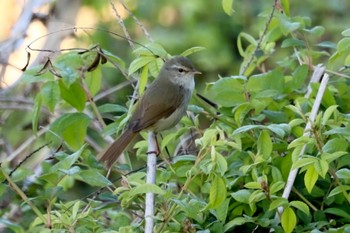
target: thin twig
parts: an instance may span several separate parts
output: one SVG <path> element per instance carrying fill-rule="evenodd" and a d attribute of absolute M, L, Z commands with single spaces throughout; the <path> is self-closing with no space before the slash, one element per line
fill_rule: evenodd
<path fill-rule="evenodd" d="M 4 170 L 2 173 L 5 177 L 9 184 L 15 191 L 23 200 L 24 202 L 28 203 L 28 204 L 36 215 L 37 215 L 46 226 L 48 226 L 48 222 L 47 221 L 43 215 L 40 211 L 31 201 L 26 195 L 16 184 L 9 176 Z"/>
<path fill-rule="evenodd" d="M 135 49 L 135 46 L 132 39 L 131 39 L 130 35 L 127 30 L 124 23 L 122 18 L 118 11 L 117 10 L 115 6 L 115 5 L 112 0 L 110 0 L 110 3 L 113 10 L 117 18 L 118 22 L 122 29 L 131 48 L 134 49 Z"/>
<path fill-rule="evenodd" d="M 141 29 L 147 38 L 152 44 L 154 41 L 152 37 L 140 20 L 134 15 L 126 5 L 124 1 L 125 0 L 120 0 L 121 3 L 125 10 L 129 13 L 136 23 Z"/>
<path fill-rule="evenodd" d="M 47 131 L 47 128 L 43 128 L 38 131 L 37 135 L 34 135 L 30 137 L 24 142 L 11 154 L 5 159 L 8 161 L 10 161 L 17 157 L 20 154 L 28 147 L 39 137 Z"/>
<path fill-rule="evenodd" d="M 250 65 L 252 63 L 256 53 L 260 47 L 261 44 L 263 40 L 264 39 L 267 32 L 267 30 L 270 24 L 274 14 L 278 0 L 275 0 L 274 4 L 272 8 L 272 10 L 268 19 L 265 25 L 265 27 L 262 34 L 261 35 L 254 50 L 245 66 L 241 69 L 240 74 L 241 75 L 243 75 L 246 71 Z"/>

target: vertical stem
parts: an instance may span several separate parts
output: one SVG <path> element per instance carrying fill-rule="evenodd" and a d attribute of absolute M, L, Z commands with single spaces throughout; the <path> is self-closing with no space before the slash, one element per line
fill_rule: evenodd
<path fill-rule="evenodd" d="M 158 151 L 156 139 L 154 133 L 151 131 L 149 131 L 148 136 L 148 146 L 147 167 L 147 171 L 146 182 L 150 184 L 155 184 L 156 178 L 156 171 L 157 149 Z M 145 233 L 151 233 L 153 232 L 154 222 L 154 193 L 146 193 L 145 206 Z"/>
<path fill-rule="evenodd" d="M 304 132 L 303 136 L 307 136 L 310 137 L 312 124 L 315 120 L 325 91 L 326 89 L 329 78 L 329 75 L 325 73 L 322 80 L 317 94 L 311 111 L 309 120 L 304 130 Z M 294 169 L 290 171 L 284 191 L 282 197 L 286 199 L 288 199 L 291 191 L 294 184 L 295 179 L 299 169 Z M 277 220 L 283 212 L 283 207 L 279 207 L 275 217 Z M 304 145 L 299 155 L 299 159 L 304 154 L 306 147 L 306 145 Z"/>

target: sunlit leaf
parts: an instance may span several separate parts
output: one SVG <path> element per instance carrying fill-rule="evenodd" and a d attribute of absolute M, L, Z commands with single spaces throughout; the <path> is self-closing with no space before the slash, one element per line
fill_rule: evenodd
<path fill-rule="evenodd" d="M 234 0 L 222 0 L 222 5 L 224 12 L 228 15 L 232 15 L 233 11 L 234 13 L 232 6 Z"/>
<path fill-rule="evenodd" d="M 288 207 L 283 211 L 281 218 L 281 224 L 284 231 L 284 232 L 289 233 L 291 233 L 295 227 L 296 225 L 297 219 L 295 214 L 292 208 Z"/>
<path fill-rule="evenodd" d="M 312 190 L 315 185 L 317 180 L 319 176 L 319 175 L 314 166 L 309 166 L 304 176 L 304 183 L 308 192 L 311 193 Z"/>

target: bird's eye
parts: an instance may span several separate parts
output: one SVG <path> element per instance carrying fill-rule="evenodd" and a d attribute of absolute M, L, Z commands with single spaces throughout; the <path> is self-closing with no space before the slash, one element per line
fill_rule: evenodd
<path fill-rule="evenodd" d="M 178 71 L 178 72 L 183 73 L 184 71 L 184 69 L 183 68 L 179 68 Z"/>

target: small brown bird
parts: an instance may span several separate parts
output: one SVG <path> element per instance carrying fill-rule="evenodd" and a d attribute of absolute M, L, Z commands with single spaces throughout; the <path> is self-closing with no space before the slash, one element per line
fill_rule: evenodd
<path fill-rule="evenodd" d="M 161 69 L 157 79 L 149 86 L 137 104 L 125 131 L 120 135 L 118 139 L 113 142 L 101 156 L 100 160 L 104 162 L 107 168 L 111 167 L 135 136 L 142 130 L 146 129 L 151 130 L 155 133 L 168 129 L 176 125 L 185 113 L 195 85 L 194 80 L 194 74 L 200 74 L 200 72 L 195 69 L 192 63 L 188 58 L 181 56 L 175 56 L 165 62 Z"/>

